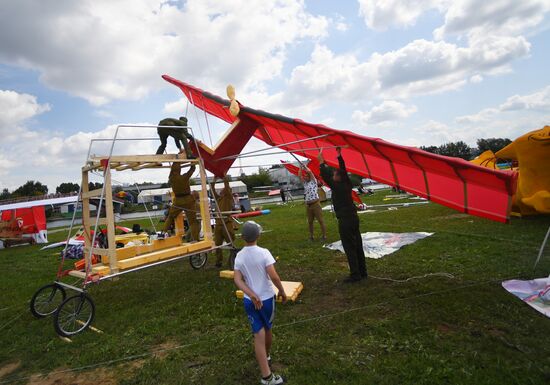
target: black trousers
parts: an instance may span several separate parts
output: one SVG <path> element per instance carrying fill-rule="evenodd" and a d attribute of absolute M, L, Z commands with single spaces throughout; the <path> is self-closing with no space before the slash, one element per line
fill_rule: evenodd
<path fill-rule="evenodd" d="M 361 235 L 359 227 L 359 219 L 357 213 L 349 213 L 338 218 L 338 223 L 339 231 L 343 247 L 348 260 L 351 277 L 357 279 L 367 276 L 367 270 Z"/>

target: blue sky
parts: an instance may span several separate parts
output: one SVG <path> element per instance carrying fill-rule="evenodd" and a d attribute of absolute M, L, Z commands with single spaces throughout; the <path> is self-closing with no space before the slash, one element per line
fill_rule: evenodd
<path fill-rule="evenodd" d="M 111 136 L 117 124 L 155 124 L 163 117 L 183 114 L 186 104 L 179 90 L 160 79 L 164 73 L 223 96 L 228 83 L 234 84 L 241 104 L 407 145 L 436 145 L 461 139 L 474 146 L 477 138 L 498 137 L 514 138 L 549 123 L 550 117 L 550 0 L 498 0 L 490 1 L 457 0 L 257 1 L 192 0 L 185 2 L 158 0 L 105 0 L 59 1 L 22 0 L 0 3 L 0 188 L 13 189 L 30 179 L 46 183 L 52 192 L 59 183 L 78 180 L 90 138 Z M 119 174 L 114 178 L 125 183 L 166 180 L 165 171 Z M 121 153 L 153 153 L 158 143 L 140 143 L 116 149 Z M 202 128 L 204 142 L 208 142 L 205 116 L 190 109 L 190 126 Z M 274 163 L 285 156 L 242 159 L 242 165 Z M 222 135 L 227 126 L 212 119 L 208 120 L 214 141 Z M 124 136 L 155 137 L 154 130 L 141 129 L 124 132 Z M 244 151 L 266 146 L 253 140 Z"/>

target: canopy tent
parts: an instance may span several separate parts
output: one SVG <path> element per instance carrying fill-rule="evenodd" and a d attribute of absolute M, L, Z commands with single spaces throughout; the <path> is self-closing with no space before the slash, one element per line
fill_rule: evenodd
<path fill-rule="evenodd" d="M 1 222 L 9 222 L 15 218 L 21 220 L 22 222 L 20 226 L 22 233 L 33 238 L 36 243 L 47 243 L 47 231 L 45 210 L 44 206 L 34 206 L 30 207 L 11 209 L 1 211 Z"/>
<path fill-rule="evenodd" d="M 313 160 L 317 156 L 318 148 L 328 147 L 322 152 L 328 165 L 337 167 L 336 151 L 334 146 L 344 146 L 342 153 L 349 171 L 356 174 L 403 190 L 459 211 L 501 222 L 509 221 L 512 196 L 515 192 L 517 175 L 515 171 L 504 171 L 487 169 L 458 158 L 448 157 L 426 152 L 416 148 L 397 145 L 378 138 L 362 136 L 349 131 L 336 130 L 323 125 L 307 123 L 301 120 L 273 114 L 240 105 L 240 112 L 237 118 L 231 115 L 229 109 L 230 101 L 163 74 L 164 79 L 180 88 L 192 104 L 210 114 L 232 124 L 230 129 L 213 150 L 201 143 L 199 148 L 207 169 L 219 176 L 225 173 L 234 162 L 234 158 L 225 158 L 238 155 L 249 140 L 253 136 L 269 144 Z"/>

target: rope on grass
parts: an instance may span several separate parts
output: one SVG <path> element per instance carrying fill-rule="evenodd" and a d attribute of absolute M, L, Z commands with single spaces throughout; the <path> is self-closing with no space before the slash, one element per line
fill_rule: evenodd
<path fill-rule="evenodd" d="M 111 365 L 115 363 L 134 360 L 140 358 L 151 356 L 160 353 L 182 349 L 196 345 L 202 342 L 213 340 L 201 339 L 194 342 L 174 347 L 166 348 L 144 353 L 96 363 L 79 367 L 56 371 L 48 373 L 33 374 L 32 376 L 16 377 L 9 378 L 4 380 L 0 380 L 0 384 L 4 384 L 26 380 L 36 376 L 45 377 L 55 374 L 75 372 L 98 367 L 102 367 Z M 300 319 L 283 324 L 277 325 L 277 329 L 290 327 L 296 325 L 324 319 L 331 318 L 341 315 L 359 311 L 372 307 L 376 307 L 391 304 L 393 300 L 387 300 L 381 302 L 353 308 L 331 313 L 322 314 L 308 318 Z M 408 297 L 395 299 L 394 302 L 399 302 L 408 301 L 424 297 L 451 292 L 473 287 L 502 281 L 502 278 L 483 281 L 479 281 L 464 285 L 443 290 L 429 292 Z M 243 330 L 239 329 L 228 332 L 222 339 L 232 334 L 243 333 Z M 219 339 L 215 341 L 219 343 Z"/>
<path fill-rule="evenodd" d="M 25 304 L 25 310 L 23 310 L 15 317 L 11 319 L 11 320 L 0 326 L 0 331 L 1 331 L 7 327 L 12 324 L 19 319 L 26 313 L 28 309 L 28 305 L 30 304 L 31 300 L 27 300 Z M 5 310 L 15 307 L 13 306 L 6 308 L 0 310 Z M 76 280 L 72 285 L 74 286 L 79 280 Z"/>
<path fill-rule="evenodd" d="M 7 322 L 1 326 L 0 327 L 0 331 L 1 331 L 5 328 L 13 323 L 22 317 L 25 313 L 23 310 L 21 313 Z"/>
<path fill-rule="evenodd" d="M 404 279 L 396 279 L 384 277 L 376 277 L 378 276 L 369 275 L 369 278 L 394 282 L 401 283 L 407 282 L 416 279 L 421 279 L 432 276 L 438 276 L 447 278 L 451 279 L 455 279 L 455 276 L 449 273 L 442 272 L 439 272 L 435 273 L 429 273 L 419 276 L 415 276 Z"/>

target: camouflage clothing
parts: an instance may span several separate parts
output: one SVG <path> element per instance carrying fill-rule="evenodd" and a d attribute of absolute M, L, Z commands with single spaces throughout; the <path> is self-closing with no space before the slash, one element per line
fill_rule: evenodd
<path fill-rule="evenodd" d="M 156 153 L 157 154 L 163 154 L 166 148 L 168 136 L 173 138 L 178 149 L 181 151 L 180 141 L 184 148 L 188 158 L 192 158 L 192 153 L 189 144 L 188 139 L 192 139 L 192 137 L 187 130 L 187 119 L 184 117 L 180 117 L 180 119 L 168 118 L 161 120 L 158 125 L 161 126 L 172 126 L 170 127 L 158 127 L 157 130 L 161 143 Z"/>

